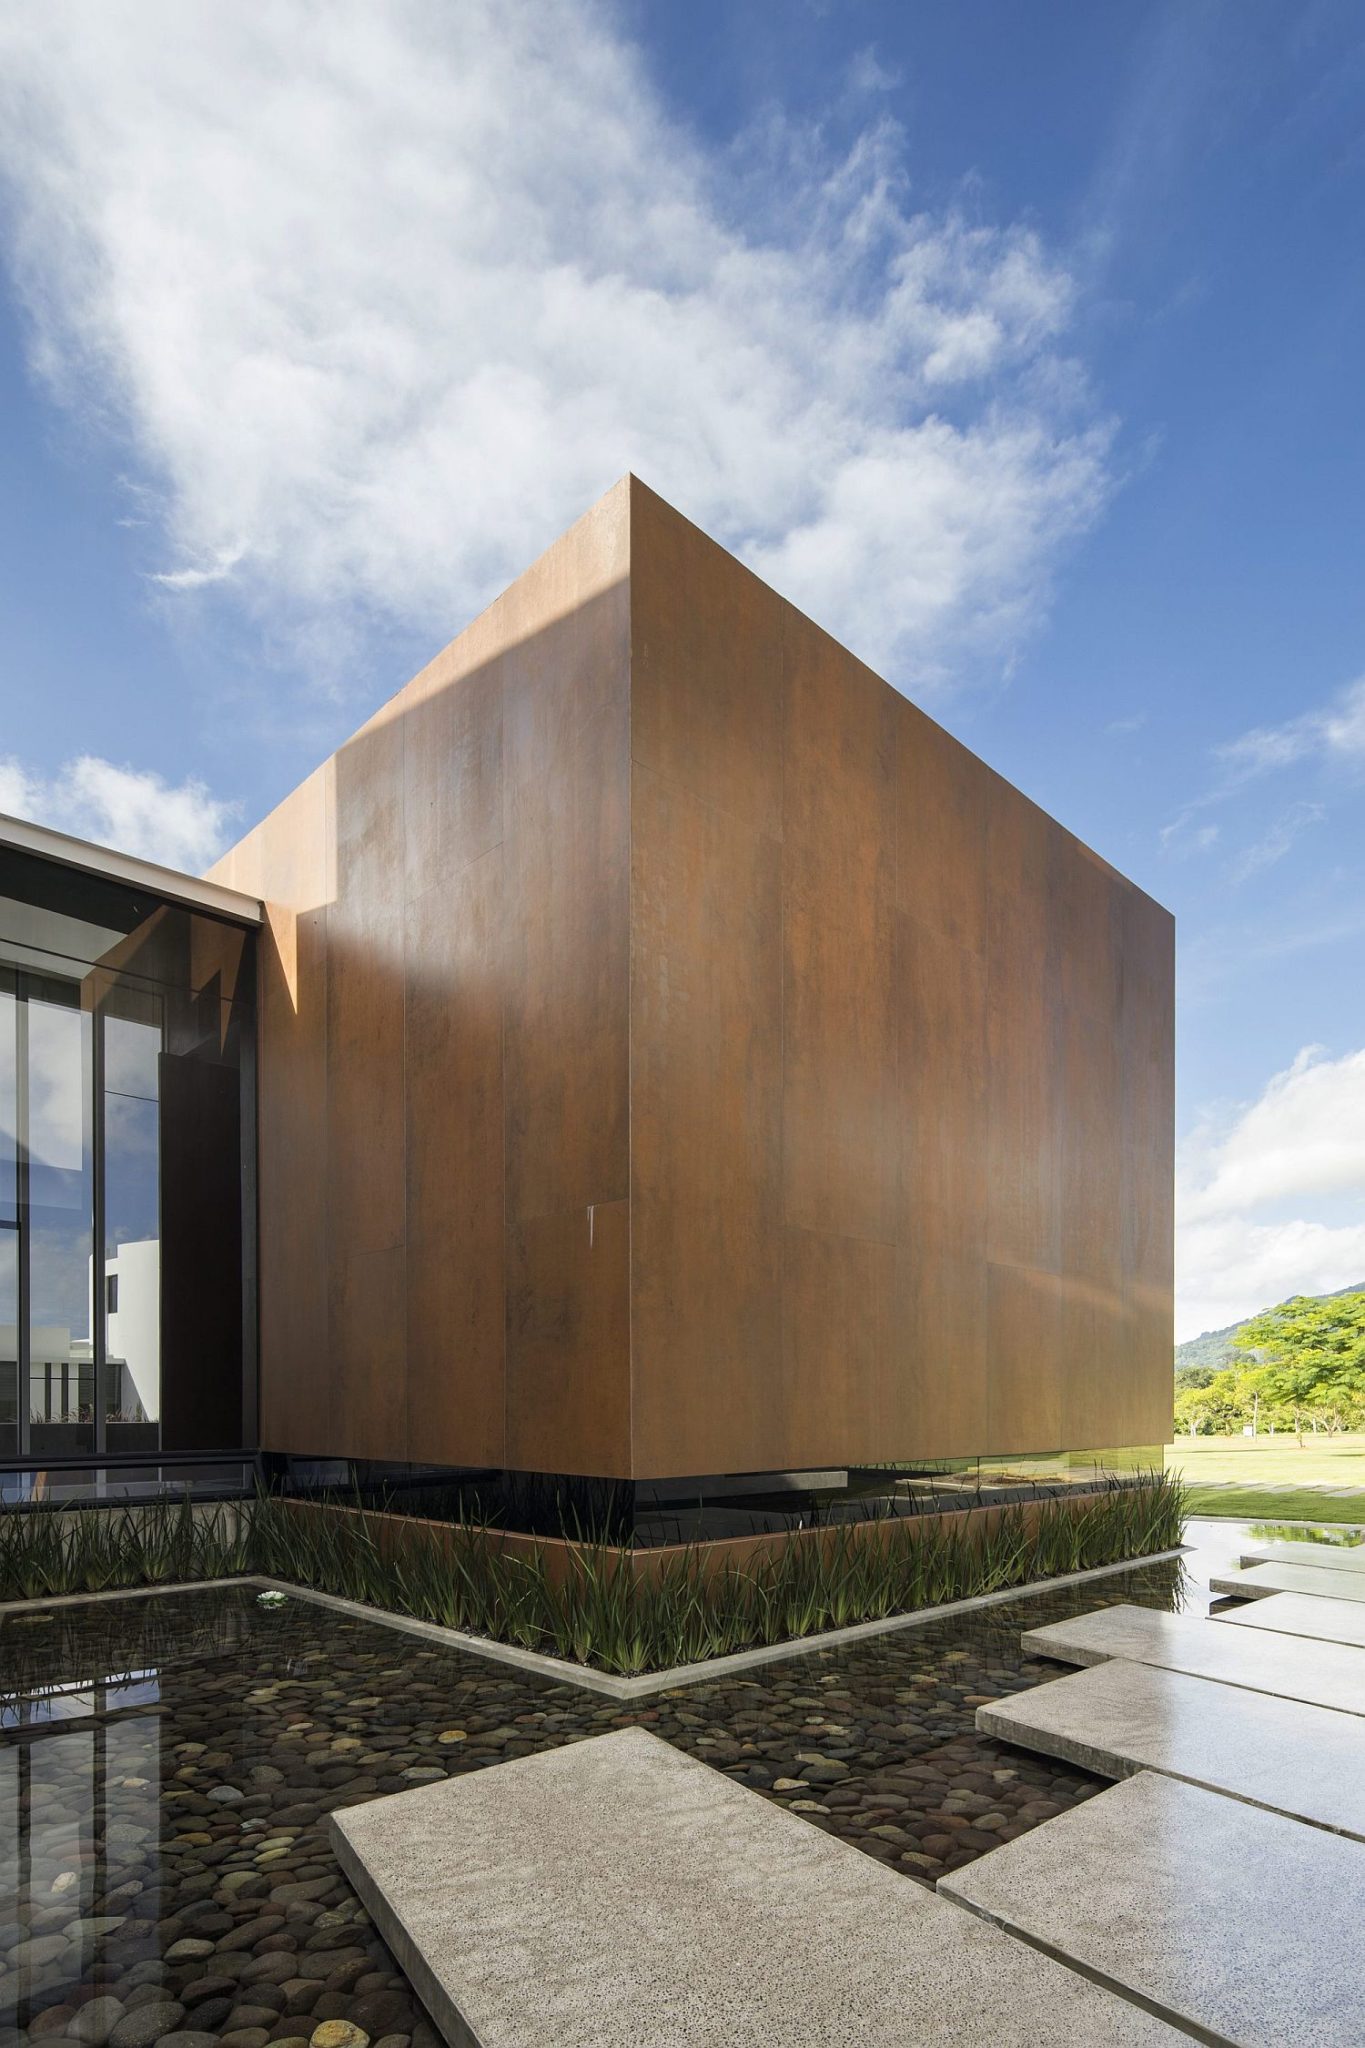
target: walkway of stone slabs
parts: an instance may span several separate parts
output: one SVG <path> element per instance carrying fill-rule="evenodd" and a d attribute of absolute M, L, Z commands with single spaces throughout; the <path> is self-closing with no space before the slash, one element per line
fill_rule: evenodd
<path fill-rule="evenodd" d="M 1117 1606 L 1025 1634 L 1027 1649 L 1083 1669 L 977 1711 L 978 1726 L 997 1739 L 1081 1764 L 1116 1783 L 1089 1800 L 944 1878 L 933 1895 L 637 1728 L 337 1813 L 333 1840 L 348 1874 L 451 2044 L 506 2048 L 533 2037 L 575 2048 L 671 2048 L 675 2043 L 903 2045 L 909 2013 L 922 2048 L 1195 2040 L 1253 2048 L 1365 2048 L 1358 1905 L 1365 1892 L 1365 1642 L 1362 1627 L 1365 1549 L 1301 1558 L 1318 1545 L 1244 1545 L 1240 1570 L 1208 1572 L 1207 1585 L 1246 1587 L 1247 1606 L 1194 1616 Z M 1332 1593 L 1302 1586 L 1332 1573 Z"/>

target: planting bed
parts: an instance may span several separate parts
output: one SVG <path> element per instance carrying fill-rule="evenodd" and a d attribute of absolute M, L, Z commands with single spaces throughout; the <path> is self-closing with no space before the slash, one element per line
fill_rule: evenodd
<path fill-rule="evenodd" d="M 830 1651 L 809 1653 L 627 1706 L 293 1600 L 272 1609 L 245 1586 L 26 1611 L 0 1619 L 0 1665 L 6 1696 L 0 1758 L 0 2048 L 41 2040 L 50 2048 L 145 2048 L 174 2035 L 176 2048 L 265 2048 L 269 2041 L 307 2042 L 331 2020 L 318 2048 L 436 2048 L 430 2024 L 334 1862 L 325 1835 L 330 1809 L 623 1726 L 639 1723 L 926 1884 L 1100 1789 L 1088 1773 L 1010 1752 L 974 1731 L 975 1706 L 1057 1675 L 1019 1649 L 1020 1631 L 1119 1600 L 1169 1609 L 1179 1604 L 1182 1567 L 1146 1566 Z"/>

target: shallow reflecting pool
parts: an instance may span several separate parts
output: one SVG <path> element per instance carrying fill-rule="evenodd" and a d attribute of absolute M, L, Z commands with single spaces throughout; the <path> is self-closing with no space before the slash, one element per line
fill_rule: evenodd
<path fill-rule="evenodd" d="M 850 1649 L 799 1655 L 734 1678 L 708 1681 L 627 1706 L 294 1599 L 270 1608 L 249 1587 L 44 1607 L 0 1618 L 0 2048 L 28 2040 L 146 2048 L 173 2035 L 175 2048 L 307 2042 L 322 2020 L 343 2020 L 384 2048 L 435 2048 L 436 2038 L 413 1993 L 338 1869 L 326 1840 L 331 1809 L 638 1722 L 908 1875 L 927 1883 L 1099 1789 L 1090 1775 L 1003 1747 L 975 1733 L 976 1705 L 1060 1674 L 1019 1651 L 1020 1630 L 1123 1599 L 1171 1609 L 1192 1591 L 1179 1563 L 1110 1575 L 874 1639 Z"/>

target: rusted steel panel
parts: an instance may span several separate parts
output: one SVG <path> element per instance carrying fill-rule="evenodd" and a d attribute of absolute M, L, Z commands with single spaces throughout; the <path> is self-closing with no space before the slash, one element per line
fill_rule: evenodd
<path fill-rule="evenodd" d="M 634 1385 L 640 1475 L 880 1458 L 900 1460 L 1111 1445 L 1160 1438 L 1169 1396 L 1170 922 L 1165 913 L 775 594 L 770 593 L 638 486 L 633 565 L 635 752 L 632 1046 Z M 747 1178 L 742 1212 L 707 1198 L 752 1162 L 734 1083 L 728 1138 L 708 1112 L 708 1055 L 731 1075 L 733 1027 L 697 1009 L 688 1032 L 663 1030 L 657 990 L 696 986 L 699 963 L 742 986 L 730 897 L 697 853 L 701 826 L 679 827 L 677 807 L 687 795 L 748 822 L 750 835 L 729 848 L 735 897 L 748 903 L 748 839 L 775 830 L 781 841 L 780 1374 L 772 1381 L 770 1263 L 751 1221 L 764 1213 L 761 1182 Z M 782 648 L 781 810 L 776 826 L 756 736 L 771 731 L 773 648 Z M 685 949 L 657 911 L 671 891 L 688 901 Z M 746 926 L 750 965 L 763 959 L 768 934 Z M 666 1418 L 706 1414 L 670 1440 Z"/>
<path fill-rule="evenodd" d="M 534 1405 L 533 1452 L 580 1439 L 624 1471 L 629 1439 L 628 1354 L 608 1333 L 627 1329 L 629 701 L 628 483 L 600 503 L 218 865 L 268 902 L 260 1009 L 261 1414 L 263 1447 L 300 1454 L 499 1463 Z M 541 1338 L 575 1288 L 588 1300 L 574 1373 L 560 1375 L 561 1413 Z M 583 1265 L 577 1229 L 592 1202 L 618 1204 L 601 1256 Z M 527 1258 L 550 1292 L 527 1316 Z M 520 1375 L 510 1409 L 505 1354 L 514 1335 Z"/>
<path fill-rule="evenodd" d="M 628 1475 L 630 1455 L 629 1203 L 623 1199 L 578 1210 L 509 1221 L 507 1251 L 507 1462 L 513 1469 L 604 1476 Z"/>
<path fill-rule="evenodd" d="M 632 758 L 753 831 L 781 838 L 783 800 L 783 687 L 781 617 L 771 589 L 639 483 L 633 489 L 631 568 L 633 631 L 631 678 Z"/>
<path fill-rule="evenodd" d="M 743 1468 L 745 1455 L 765 1456 L 772 1434 L 780 1358 L 781 968 L 780 848 L 773 838 L 637 764 L 634 773 L 632 924 L 632 1317 L 635 1470 L 656 1475 Z"/>
<path fill-rule="evenodd" d="M 504 1398 L 505 1323 L 503 1123 L 502 848 L 498 844 L 447 880 L 440 880 L 408 902 L 406 933 L 407 1209 L 406 1394 L 409 1455 L 426 1460 L 501 1466 L 505 1455 Z"/>

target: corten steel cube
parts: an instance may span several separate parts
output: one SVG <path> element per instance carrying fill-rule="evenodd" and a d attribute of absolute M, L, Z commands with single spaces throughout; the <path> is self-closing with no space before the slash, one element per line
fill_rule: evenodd
<path fill-rule="evenodd" d="M 267 899 L 260 1024 L 261 1441 L 268 1450 L 644 1479 L 1163 1442 L 1168 1432 L 1172 1335 L 1172 921 L 1169 915 L 633 477 L 625 479 L 216 867 L 216 878 Z"/>

